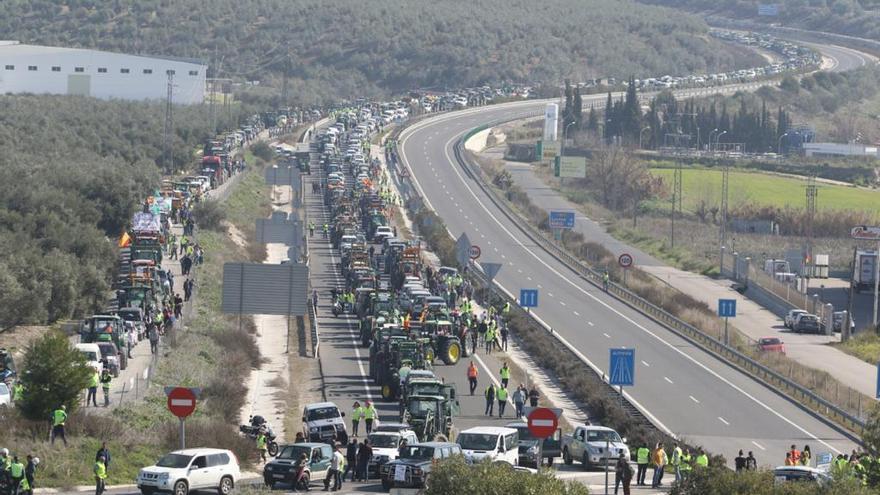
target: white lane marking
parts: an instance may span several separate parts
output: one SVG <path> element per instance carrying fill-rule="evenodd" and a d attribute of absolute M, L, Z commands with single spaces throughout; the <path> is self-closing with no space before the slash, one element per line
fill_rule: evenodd
<path fill-rule="evenodd" d="M 730 423 L 722 417 L 719 416 L 718 419 L 723 423 L 728 426 L 730 425 Z"/>
<path fill-rule="evenodd" d="M 554 297 L 554 294 L 550 292 L 548 292 L 548 296 L 550 297 Z"/>
<path fill-rule="evenodd" d="M 603 334 L 605 337 L 610 339 L 611 338 L 609 334 L 607 333 L 603 333 Z"/>
<path fill-rule="evenodd" d="M 590 326 L 594 326 L 593 322 L 589 321 L 588 320 L 588 325 Z"/>
<path fill-rule="evenodd" d="M 774 409 L 762 401 L 674 345 L 659 335 L 636 322 L 586 290 L 552 267 L 522 242 L 506 227 L 502 224 L 477 195 L 464 178 L 458 168 L 453 165 L 452 169 L 473 198 L 494 222 L 520 247 L 543 265 L 551 272 L 574 287 L 585 295 L 665 345 L 673 351 L 715 377 L 722 382 L 740 393 L 779 419 L 824 445 L 836 453 L 842 452 Z M 623 396 L 630 400 L 662 429 L 675 438 L 674 433 L 649 411 L 638 403 L 626 390 Z M 579 357 L 590 364 L 595 370 L 601 370 L 558 333 L 554 335 L 569 348 L 575 350 Z M 449 145 L 467 131 L 462 131 L 449 139 L 444 146 L 444 154 L 449 164 L 455 163 L 449 153 Z M 404 161 L 419 190 L 424 198 L 424 192 L 418 180 L 413 174 L 404 154 Z M 426 120 L 406 130 L 416 129 L 427 124 L 431 120 Z M 411 134 L 407 134 L 403 139 L 400 146 L 405 146 L 405 141 Z M 503 289 L 502 284 L 496 284 Z"/>
<path fill-rule="evenodd" d="M 642 360 L 641 363 L 646 367 L 650 367 L 649 363 L 645 362 L 647 361 Z"/>
<path fill-rule="evenodd" d="M 498 252 L 498 248 L 497 247 L 493 247 L 494 251 L 497 252 Z"/>
<path fill-rule="evenodd" d="M 694 402 L 698 404 L 700 403 L 700 401 L 691 395 L 691 396 L 688 397 Z"/>
<path fill-rule="evenodd" d="M 529 276 L 525 277 L 528 279 L 526 280 L 532 281 L 532 278 Z"/>
<path fill-rule="evenodd" d="M 566 303 L 563 301 L 559 301 L 560 305 L 565 306 L 566 306 Z"/>
<path fill-rule="evenodd" d="M 767 451 L 765 450 L 767 449 L 760 444 L 754 441 L 751 442 L 751 443 L 763 451 Z"/>
<path fill-rule="evenodd" d="M 578 311 L 573 311 L 573 314 L 576 316 L 580 316 L 580 313 L 576 312 Z"/>
<path fill-rule="evenodd" d="M 664 377 L 665 381 L 666 381 L 671 384 L 674 384 L 674 382 L 669 378 L 665 376 Z"/>
<path fill-rule="evenodd" d="M 522 273 L 523 273 L 521 269 L 517 269 L 517 272 L 521 274 Z"/>

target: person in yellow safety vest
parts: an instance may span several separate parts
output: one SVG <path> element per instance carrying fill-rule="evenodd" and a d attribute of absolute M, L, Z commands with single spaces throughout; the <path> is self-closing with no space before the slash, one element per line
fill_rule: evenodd
<path fill-rule="evenodd" d="M 23 400 L 24 390 L 24 385 L 19 381 L 14 384 L 13 390 L 13 400 L 17 403 Z"/>
<path fill-rule="evenodd" d="M 58 409 L 54 410 L 51 415 L 52 427 L 50 434 L 50 441 L 53 446 L 56 437 L 60 436 L 63 441 L 65 446 L 67 446 L 65 431 L 65 423 L 68 417 L 65 405 L 61 405 Z"/>
<path fill-rule="evenodd" d="M 8 472 L 10 466 L 12 461 L 9 455 L 9 450 L 5 448 L 0 449 L 0 471 L 4 472 Z"/>
<path fill-rule="evenodd" d="M 682 450 L 678 444 L 676 443 L 673 450 L 671 462 L 674 470 L 675 480 L 679 482 L 682 478 L 681 473 L 681 462 Z"/>
<path fill-rule="evenodd" d="M 687 477 L 692 469 L 692 457 L 688 449 L 686 447 L 680 457 L 680 469 L 681 475 L 683 479 Z"/>
<path fill-rule="evenodd" d="M 502 385 L 496 392 L 499 410 L 499 418 L 503 418 L 504 413 L 509 393 L 505 385 Z"/>
<path fill-rule="evenodd" d="M 260 431 L 257 435 L 256 440 L 256 447 L 258 451 L 260 458 L 264 464 L 266 463 L 267 445 L 267 441 L 266 436 L 264 432 Z"/>
<path fill-rule="evenodd" d="M 97 407 L 96 397 L 97 395 L 97 389 L 100 382 L 100 375 L 97 369 L 92 369 L 93 372 L 90 378 L 88 385 L 88 391 L 86 401 L 86 407 L 91 402 L 94 407 Z"/>
<path fill-rule="evenodd" d="M 18 495 L 21 482 L 24 478 L 24 474 L 25 466 L 19 460 L 17 456 L 14 456 L 9 465 L 6 471 L 11 479 L 12 495 Z"/>
<path fill-rule="evenodd" d="M 507 387 L 509 382 L 510 376 L 510 370 L 506 361 L 505 361 L 502 366 L 500 370 L 500 374 L 502 387 Z"/>
<path fill-rule="evenodd" d="M 495 335 L 494 326 L 491 321 L 487 328 L 485 336 L 486 354 L 489 355 L 494 347 L 495 341 Z"/>
<path fill-rule="evenodd" d="M 696 466 L 703 468 L 707 468 L 709 465 L 709 461 L 708 457 L 706 453 L 702 451 L 700 451 L 695 460 Z"/>
<path fill-rule="evenodd" d="M 95 464 L 93 470 L 95 477 L 96 487 L 95 491 L 95 495 L 102 495 L 105 489 L 105 483 L 107 476 L 104 456 L 100 456 L 98 460 Z"/>
<path fill-rule="evenodd" d="M 649 461 L 650 451 L 644 442 L 637 450 L 637 486 L 644 486 L 647 469 Z"/>
<path fill-rule="evenodd" d="M 503 305 L 502 313 L 503 315 L 507 315 L 509 313 L 510 309 L 510 302 L 506 302 L 504 306 Z"/>
<path fill-rule="evenodd" d="M 376 409 L 370 401 L 366 401 L 366 407 L 364 411 L 364 415 L 366 427 L 366 432 L 368 436 L 372 432 L 373 422 L 378 416 Z"/>
<path fill-rule="evenodd" d="M 359 425 L 360 421 L 365 415 L 365 408 L 356 400 L 353 405 L 352 416 L 351 420 L 352 422 L 352 434 L 354 437 L 358 436 Z"/>

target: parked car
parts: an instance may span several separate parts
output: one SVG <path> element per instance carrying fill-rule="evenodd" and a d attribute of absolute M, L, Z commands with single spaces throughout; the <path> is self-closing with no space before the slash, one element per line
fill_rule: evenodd
<path fill-rule="evenodd" d="M 847 311 L 839 311 L 832 314 L 832 323 L 834 332 L 841 332 L 843 326 L 846 319 Z M 850 332 L 853 333 L 855 332 L 855 324 L 853 320 L 850 320 Z"/>
<path fill-rule="evenodd" d="M 101 353 L 101 359 L 106 365 L 113 377 L 118 377 L 120 372 L 119 352 L 114 344 L 110 342 L 99 342 L 97 344 Z"/>
<path fill-rule="evenodd" d="M 793 330 L 798 333 L 821 333 L 821 326 L 818 316 L 807 313 L 802 313 L 797 316 L 794 325 Z"/>
<path fill-rule="evenodd" d="M 401 454 L 398 459 L 382 465 L 380 469 L 380 476 L 383 489 L 389 491 L 393 488 L 424 488 L 434 463 L 439 460 L 462 454 L 462 451 L 458 444 L 447 442 L 428 442 L 408 445 Z"/>
<path fill-rule="evenodd" d="M 784 355 L 785 353 L 784 342 L 780 339 L 776 337 L 763 337 L 758 340 L 757 346 L 760 351 L 771 352 L 776 352 L 780 353 Z"/>
<path fill-rule="evenodd" d="M 10 388 L 4 383 L 0 381 L 0 406 L 10 406 L 12 403 L 12 396 Z"/>
<path fill-rule="evenodd" d="M 137 485 L 143 495 L 151 495 L 158 491 L 172 492 L 176 495 L 186 495 L 190 490 L 205 489 L 213 489 L 222 495 L 230 495 L 240 477 L 240 470 L 237 458 L 231 451 L 211 448 L 195 448 L 175 451 L 164 456 L 154 465 L 141 469 L 137 478 Z"/>
<path fill-rule="evenodd" d="M 797 482 L 812 482 L 825 485 L 831 481 L 829 474 L 818 469 L 807 466 L 781 466 L 774 469 L 774 483 Z"/>
<path fill-rule="evenodd" d="M 552 466 L 555 458 L 561 456 L 561 429 L 558 428 L 554 434 L 549 437 L 542 439 L 535 438 L 531 433 L 526 422 L 522 421 L 508 423 L 505 427 L 517 429 L 519 432 L 519 466 L 531 466 L 538 469 L 545 458 L 549 466 Z"/>
<path fill-rule="evenodd" d="M 324 480 L 329 469 L 333 451 L 331 445 L 320 443 L 297 443 L 299 444 L 284 445 L 280 446 L 278 455 L 264 466 L 263 475 L 265 484 L 272 489 L 276 483 L 286 483 L 291 485 L 295 491 L 306 491 L 313 480 Z M 301 476 L 297 477 L 299 470 L 297 464 L 303 453 L 307 455 L 309 462 Z"/>
<path fill-rule="evenodd" d="M 513 466 L 518 465 L 519 459 L 519 431 L 513 428 L 501 427 L 474 427 L 461 432 L 456 439 L 468 463 L 478 463 L 485 459 L 495 462 L 505 462 Z"/>
<path fill-rule="evenodd" d="M 790 329 L 794 329 L 795 319 L 801 314 L 806 314 L 807 312 L 803 310 L 798 309 L 794 309 L 789 311 L 786 315 L 784 319 L 784 326 Z"/>
<path fill-rule="evenodd" d="M 303 426 L 303 434 L 308 441 L 319 442 L 327 442 L 332 441 L 335 435 L 337 441 L 343 444 L 347 443 L 347 434 L 346 425 L 344 419 L 345 413 L 340 411 L 336 404 L 329 402 L 307 404 L 303 410 L 302 422 Z"/>
<path fill-rule="evenodd" d="M 381 465 L 391 461 L 396 460 L 399 456 L 399 448 L 402 440 L 406 441 L 407 445 L 418 443 L 418 438 L 415 432 L 410 429 L 395 431 L 373 431 L 368 437 L 371 446 L 373 450 L 373 455 L 369 465 L 369 471 L 379 473 Z"/>
<path fill-rule="evenodd" d="M 83 354 L 89 366 L 94 369 L 99 373 L 103 372 L 103 364 L 101 358 L 101 350 L 97 343 L 79 343 L 75 344 L 75 348 Z"/>
<path fill-rule="evenodd" d="M 615 430 L 602 426 L 586 425 L 577 427 L 573 434 L 562 436 L 562 454 L 564 463 L 569 466 L 575 461 L 581 462 L 583 470 L 587 470 L 595 466 L 603 467 L 606 463 L 613 464 L 622 452 L 627 459 L 631 457 L 625 438 L 621 438 Z"/>

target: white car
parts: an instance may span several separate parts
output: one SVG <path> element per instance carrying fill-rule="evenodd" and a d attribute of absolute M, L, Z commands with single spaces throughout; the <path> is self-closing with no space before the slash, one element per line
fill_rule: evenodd
<path fill-rule="evenodd" d="M 795 322 L 800 314 L 805 314 L 808 312 L 800 309 L 793 309 L 788 312 L 785 317 L 784 321 L 784 325 L 786 328 L 793 329 Z"/>
<path fill-rule="evenodd" d="M 12 400 L 11 391 L 8 386 L 4 383 L 0 381 L 0 406 L 9 406 L 12 404 Z"/>
<path fill-rule="evenodd" d="M 307 404 L 304 408 L 302 416 L 303 432 L 307 440 L 311 442 L 321 442 L 328 443 L 332 441 L 335 435 L 337 441 L 345 445 L 348 440 L 348 436 L 344 419 L 345 413 L 340 411 L 336 404 L 329 402 Z"/>
<path fill-rule="evenodd" d="M 372 432 L 368 437 L 373 454 L 372 458 L 369 465 L 369 470 L 378 472 L 382 464 L 395 460 L 399 457 L 399 451 L 401 440 L 405 440 L 408 445 L 418 443 L 418 438 L 414 431 L 410 430 L 403 430 L 399 431 L 386 431 Z"/>
<path fill-rule="evenodd" d="M 155 465 L 141 469 L 137 478 L 137 485 L 143 495 L 151 495 L 158 491 L 171 492 L 175 495 L 186 495 L 190 490 L 205 489 L 215 489 L 220 495 L 227 495 L 231 493 L 240 477 L 239 463 L 235 455 L 228 450 L 205 448 L 197 448 L 174 451 L 161 458 Z"/>

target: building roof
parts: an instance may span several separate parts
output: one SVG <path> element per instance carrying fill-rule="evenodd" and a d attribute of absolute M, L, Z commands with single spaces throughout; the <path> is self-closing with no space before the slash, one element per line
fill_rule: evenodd
<path fill-rule="evenodd" d="M 55 47 L 50 46 L 23 44 L 15 40 L 0 40 L 0 55 L 8 53 L 12 53 L 16 55 L 23 55 L 72 54 L 101 53 L 122 56 L 126 56 L 157 59 L 206 66 L 204 61 L 194 58 L 178 57 L 158 55 L 131 54 L 84 48 Z"/>

